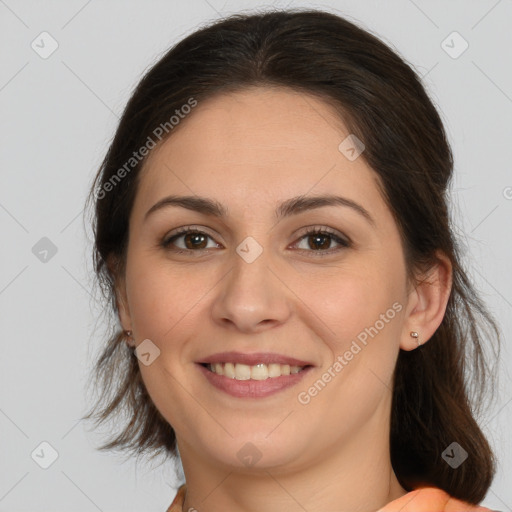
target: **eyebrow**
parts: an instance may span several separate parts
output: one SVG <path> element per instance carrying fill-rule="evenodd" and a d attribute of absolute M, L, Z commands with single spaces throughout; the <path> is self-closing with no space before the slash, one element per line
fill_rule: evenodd
<path fill-rule="evenodd" d="M 367 210 L 361 205 L 348 198 L 334 195 L 323 195 L 321 196 L 299 196 L 288 199 L 279 205 L 275 211 L 275 215 L 278 220 L 287 217 L 306 211 L 328 206 L 341 206 L 348 207 L 355 211 L 362 216 L 373 226 L 375 226 L 375 221 Z M 179 196 L 171 195 L 160 200 L 151 207 L 146 213 L 144 219 L 145 220 L 153 213 L 164 208 L 172 206 L 180 207 L 213 217 L 224 218 L 228 217 L 228 210 L 220 203 L 215 200 L 209 198 L 198 196 Z"/>

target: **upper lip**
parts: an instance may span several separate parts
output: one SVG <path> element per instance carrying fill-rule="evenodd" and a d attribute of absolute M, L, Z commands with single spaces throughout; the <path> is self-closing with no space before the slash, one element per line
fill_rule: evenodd
<path fill-rule="evenodd" d="M 280 364 L 294 366 L 312 366 L 312 363 L 295 358 L 280 354 L 267 352 L 253 353 L 246 353 L 230 351 L 228 352 L 217 353 L 201 359 L 198 363 L 202 364 L 227 363 L 239 363 L 253 366 L 260 363 L 267 364 Z"/>

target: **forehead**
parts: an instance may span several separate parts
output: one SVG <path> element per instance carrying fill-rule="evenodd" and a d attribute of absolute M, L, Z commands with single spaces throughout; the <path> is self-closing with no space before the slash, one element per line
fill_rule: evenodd
<path fill-rule="evenodd" d="M 314 96 L 284 88 L 255 87 L 238 92 L 219 95 L 199 103 L 181 123 L 177 130 L 149 155 L 141 175 L 137 203 L 147 208 L 167 193 L 193 194 L 214 197 L 219 201 L 241 209 L 264 198 L 271 204 L 296 195 L 340 192 L 356 200 L 374 203 L 380 200 L 375 174 L 361 157 L 351 162 L 340 150 L 339 145 L 350 134 L 336 111 L 329 104 Z"/>

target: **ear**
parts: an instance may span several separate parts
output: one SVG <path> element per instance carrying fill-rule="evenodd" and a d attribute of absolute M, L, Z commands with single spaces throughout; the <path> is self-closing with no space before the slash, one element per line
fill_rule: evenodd
<path fill-rule="evenodd" d="M 441 251 L 436 251 L 437 263 L 426 272 L 418 277 L 416 285 L 409 296 L 400 345 L 401 349 L 408 351 L 418 348 L 418 340 L 422 345 L 429 340 L 442 322 L 452 287 L 452 264 L 448 257 Z M 411 337 L 411 332 L 418 332 L 418 339 Z"/>
<path fill-rule="evenodd" d="M 117 258 L 110 256 L 107 261 L 107 266 L 114 282 L 116 305 L 120 323 L 124 331 L 133 331 L 132 324 L 127 298 L 124 274 L 120 270 Z M 127 338 L 127 343 L 132 346 L 136 346 L 133 338 Z"/>

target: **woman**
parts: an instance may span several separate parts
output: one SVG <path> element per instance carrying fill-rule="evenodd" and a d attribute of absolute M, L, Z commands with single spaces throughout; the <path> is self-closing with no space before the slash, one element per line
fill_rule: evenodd
<path fill-rule="evenodd" d="M 474 403 L 481 404 L 487 371 L 483 345 L 499 341 L 498 330 L 462 269 L 445 199 L 454 164 L 441 119 L 413 70 L 399 56 L 371 34 L 340 17 L 320 11 L 286 11 L 232 16 L 195 32 L 169 51 L 141 80 L 127 106 L 90 194 L 95 203 L 95 260 L 97 274 L 122 326 L 112 335 L 94 370 L 104 394 L 89 415 L 101 422 L 118 413 L 129 412 L 129 423 L 104 447 L 180 457 L 186 479 L 168 511 L 267 510 L 478 511 L 496 470 L 492 450 L 473 417 Z M 472 368 L 476 394 L 469 396 L 468 377 Z"/>

